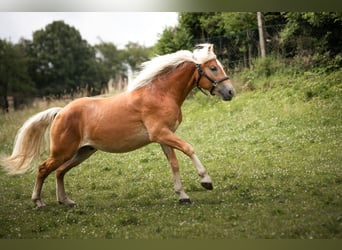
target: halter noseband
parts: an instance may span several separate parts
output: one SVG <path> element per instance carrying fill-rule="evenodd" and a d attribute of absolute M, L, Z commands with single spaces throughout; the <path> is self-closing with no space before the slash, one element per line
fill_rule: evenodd
<path fill-rule="evenodd" d="M 214 80 L 210 77 L 201 69 L 200 64 L 195 64 L 196 67 L 199 75 L 198 79 L 197 77 L 196 85 L 199 90 L 206 95 L 209 95 L 200 87 L 199 82 L 202 76 L 206 77 L 211 83 L 212 85 L 209 92 L 210 92 L 211 95 L 214 95 L 213 92 L 218 84 L 230 78 L 227 76 L 217 80 Z"/>

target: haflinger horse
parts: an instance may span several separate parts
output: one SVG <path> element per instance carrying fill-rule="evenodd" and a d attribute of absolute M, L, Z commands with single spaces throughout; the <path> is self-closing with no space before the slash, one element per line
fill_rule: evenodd
<path fill-rule="evenodd" d="M 98 150 L 113 153 L 121 153 L 135 150 L 153 142 L 159 143 L 169 162 L 173 175 L 175 192 L 179 195 L 179 203 L 190 203 L 190 199 L 182 187 L 178 162 L 174 149 L 179 150 L 189 157 L 196 168 L 203 187 L 209 190 L 213 189 L 212 181 L 206 169 L 196 155 L 192 146 L 178 137 L 174 133 L 182 120 L 181 106 L 192 89 L 196 87 L 203 91 L 219 96 L 225 101 L 231 100 L 234 95 L 234 89 L 221 64 L 216 57 L 212 44 L 202 44 L 196 46 L 193 52 L 183 50 L 173 53 L 156 57 L 142 65 L 143 69 L 133 82 L 128 86 L 128 90 L 118 95 L 111 97 L 86 97 L 77 99 L 71 102 L 63 108 L 59 107 L 50 108 L 35 115 L 26 121 L 17 133 L 12 154 L 8 157 L 2 157 L 0 163 L 9 174 L 21 174 L 34 167 L 32 163 L 39 157 L 41 145 L 46 133 L 50 132 L 50 153 L 48 158 L 39 165 L 35 184 L 32 195 L 32 200 L 38 208 L 45 206 L 41 196 L 42 187 L 45 179 L 52 171 L 56 170 L 56 192 L 58 202 L 72 207 L 77 204 L 67 197 L 64 186 L 64 176 L 72 168 L 80 164 Z"/>

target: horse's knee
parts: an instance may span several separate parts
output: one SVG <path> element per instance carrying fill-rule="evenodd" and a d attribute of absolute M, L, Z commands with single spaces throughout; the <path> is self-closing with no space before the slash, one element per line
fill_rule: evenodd
<path fill-rule="evenodd" d="M 43 178 L 47 177 L 52 171 L 56 170 L 61 163 L 61 162 L 62 161 L 51 158 L 48 158 L 46 161 L 39 165 L 38 170 L 38 177 Z"/>
<path fill-rule="evenodd" d="M 183 149 L 183 152 L 189 157 L 193 157 L 191 156 L 195 154 L 194 148 L 190 145 L 191 144 L 186 143 Z"/>

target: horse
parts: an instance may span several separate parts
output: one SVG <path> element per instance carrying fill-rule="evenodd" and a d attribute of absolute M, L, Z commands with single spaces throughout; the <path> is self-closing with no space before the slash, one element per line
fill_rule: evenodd
<path fill-rule="evenodd" d="M 205 189 L 213 190 L 211 177 L 197 156 L 192 146 L 178 137 L 174 133 L 182 121 L 181 106 L 192 89 L 198 88 L 205 93 L 218 96 L 224 101 L 230 101 L 235 93 L 233 86 L 222 65 L 217 58 L 212 44 L 207 43 L 196 46 L 192 52 L 188 50 L 181 50 L 173 53 L 155 57 L 142 64 L 142 69 L 136 78 L 128 85 L 127 90 L 117 95 L 109 97 L 85 97 L 74 100 L 64 107 L 54 107 L 38 113 L 29 118 L 17 132 L 11 157 L 1 156 L 0 163 L 9 175 L 25 173 L 29 169 L 34 169 L 33 162 L 39 157 L 41 145 L 44 140 L 44 134 L 49 134 L 49 157 L 39 165 L 36 179 L 31 199 L 37 208 L 46 206 L 41 197 L 41 193 L 44 181 L 51 172 L 55 171 L 57 202 L 72 207 L 77 204 L 67 196 L 64 186 L 64 176 L 68 171 L 88 158 L 98 150 L 113 153 L 122 153 L 132 151 L 152 143 L 160 144 L 171 168 L 174 182 L 174 191 L 178 196 L 179 204 L 191 203 L 190 198 L 184 190 L 181 182 L 178 162 L 175 152 L 175 148 L 190 158 L 200 177 L 200 183 Z"/>

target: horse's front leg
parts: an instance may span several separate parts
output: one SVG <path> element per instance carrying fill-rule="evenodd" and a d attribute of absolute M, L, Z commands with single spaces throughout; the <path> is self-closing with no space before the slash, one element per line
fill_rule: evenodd
<path fill-rule="evenodd" d="M 166 128 L 164 128 L 160 130 L 159 129 L 158 133 L 150 133 L 151 137 L 151 140 L 160 143 L 160 144 L 169 146 L 169 147 L 177 149 L 181 151 L 185 154 L 191 159 L 197 170 L 198 174 L 201 178 L 201 184 L 203 187 L 207 189 L 212 190 L 213 188 L 212 182 L 207 170 L 205 168 L 200 161 L 194 151 L 193 147 L 179 138 L 170 130 Z"/>
<path fill-rule="evenodd" d="M 168 160 L 172 171 L 174 182 L 174 187 L 175 193 L 179 195 L 179 202 L 180 204 L 184 204 L 191 203 L 189 196 L 187 195 L 183 189 L 181 182 L 179 168 L 178 162 L 174 149 L 168 146 L 161 144 L 162 149 Z"/>
<path fill-rule="evenodd" d="M 212 181 L 207 171 L 200 161 L 196 155 L 197 154 L 193 154 L 191 157 L 191 159 L 196 168 L 198 173 L 201 178 L 201 185 L 205 188 L 209 190 L 212 190 L 213 188 Z"/>

